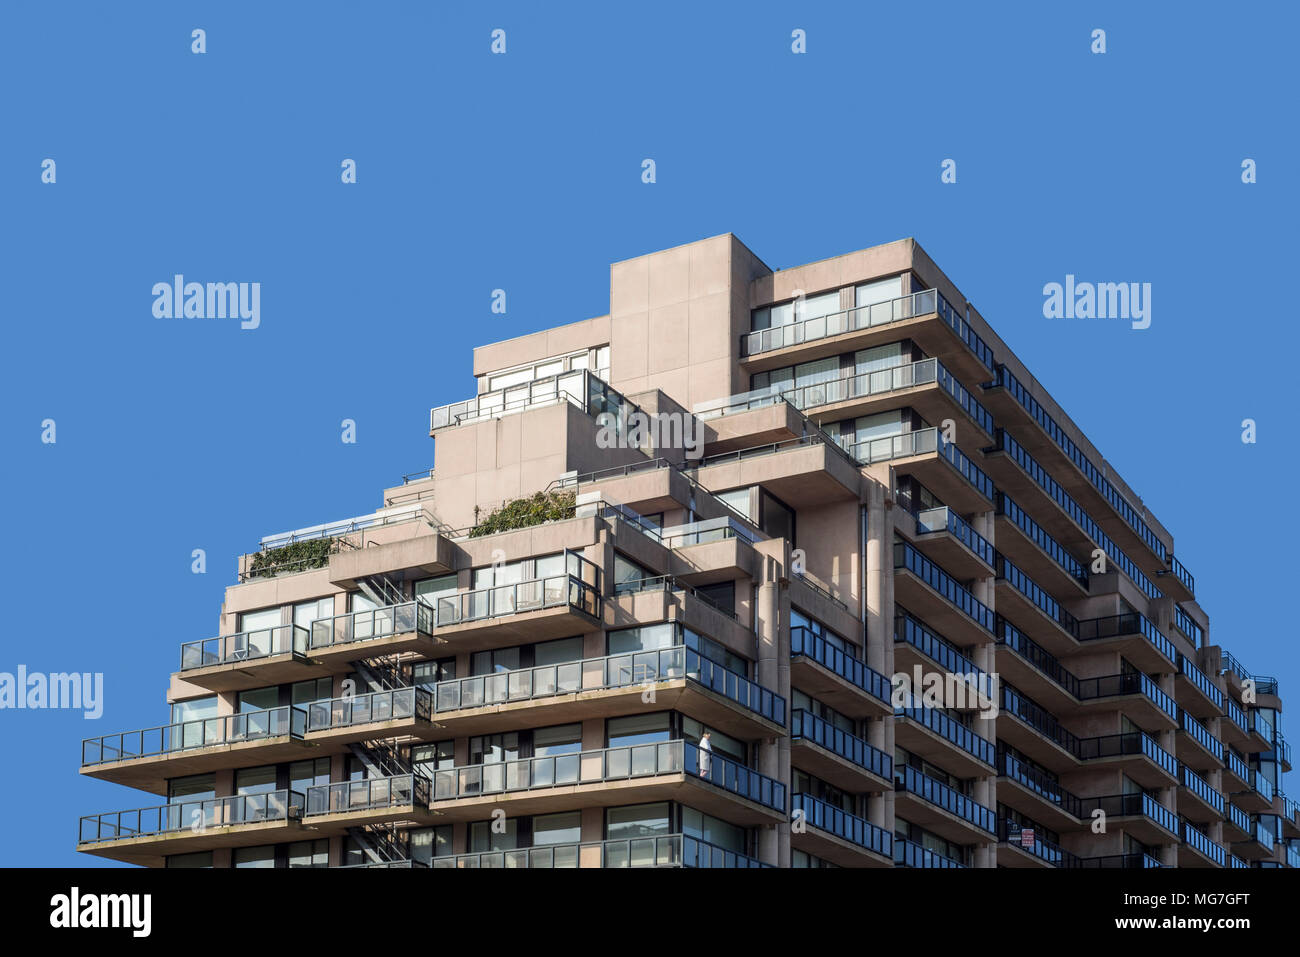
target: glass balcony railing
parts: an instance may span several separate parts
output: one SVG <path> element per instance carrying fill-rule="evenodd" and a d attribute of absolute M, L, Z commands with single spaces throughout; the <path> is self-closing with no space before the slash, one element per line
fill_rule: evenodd
<path fill-rule="evenodd" d="M 1254 841 L 1270 852 L 1274 851 L 1276 840 L 1274 834 L 1261 820 L 1256 820 L 1250 829 L 1251 836 Z"/>
<path fill-rule="evenodd" d="M 1204 748 L 1217 758 L 1222 757 L 1224 753 L 1224 748 L 1221 742 L 1213 736 L 1203 724 L 1186 711 L 1179 709 L 1178 719 L 1180 729 L 1196 741 Z"/>
<path fill-rule="evenodd" d="M 993 611 L 974 598 L 973 594 L 950 575 L 906 542 L 895 542 L 894 547 L 894 568 L 909 571 L 988 632 L 993 633 L 995 622 Z"/>
<path fill-rule="evenodd" d="M 1108 855 L 1097 857 L 1081 858 L 1079 864 L 1080 868 L 1095 869 L 1110 869 L 1114 868 L 1131 869 L 1145 869 L 1158 868 L 1162 866 L 1158 859 L 1146 853 L 1133 853 L 1131 854 Z"/>
<path fill-rule="evenodd" d="M 1224 815 L 1226 800 L 1222 794 L 1210 786 L 1208 782 L 1196 772 L 1180 763 L 1179 768 L 1179 783 L 1215 810 L 1220 816 Z"/>
<path fill-rule="evenodd" d="M 892 776 L 892 757 L 867 743 L 862 739 L 805 710 L 797 709 L 791 715 L 791 738 L 809 741 L 857 766 L 887 780 Z"/>
<path fill-rule="evenodd" d="M 1249 865 L 1243 860 L 1235 855 L 1229 855 L 1229 868 L 1239 868 L 1248 869 Z"/>
<path fill-rule="evenodd" d="M 912 720 L 936 734 L 966 753 L 992 767 L 995 759 L 995 747 L 994 743 L 976 733 L 940 709 L 923 707 L 898 709 L 895 714 Z"/>
<path fill-rule="evenodd" d="M 433 773 L 434 788 L 432 801 L 436 802 L 558 787 L 572 786 L 671 774 L 685 774 L 713 785 L 727 792 L 779 811 L 785 812 L 786 796 L 785 785 L 715 752 L 704 755 L 696 745 L 681 739 L 637 745 L 625 746 L 438 770 Z"/>
<path fill-rule="evenodd" d="M 311 623 L 310 646 L 313 650 L 376 640 L 406 634 L 432 635 L 435 628 L 434 609 L 423 602 L 413 601 L 316 620 Z"/>
<path fill-rule="evenodd" d="M 430 409 L 430 430 L 469 424 L 473 422 L 566 402 L 594 417 L 603 414 L 612 414 L 620 424 L 626 423 L 631 414 L 640 410 L 591 371 L 584 368 L 478 394 L 474 398 Z"/>
<path fill-rule="evenodd" d="M 996 494 L 996 514 L 1004 516 L 1019 528 L 1022 533 L 1034 543 L 1070 576 L 1087 588 L 1089 581 L 1088 569 L 1046 532 L 1021 508 L 1003 492 L 999 491 Z"/>
<path fill-rule="evenodd" d="M 696 601 L 708 606 L 715 611 L 734 621 L 739 620 L 733 608 L 724 608 L 721 603 L 708 595 L 670 575 L 641 579 L 616 582 L 614 589 L 615 597 L 630 594 L 653 592 L 682 593 L 690 596 Z"/>
<path fill-rule="evenodd" d="M 212 828 L 290 820 L 301 817 L 305 801 L 302 792 L 287 790 L 267 792 L 193 801 L 180 800 L 166 805 L 81 817 L 80 822 L 79 843 L 93 843 L 144 837 L 163 836 L 184 832 L 200 833 Z"/>
<path fill-rule="evenodd" d="M 904 610 L 899 610 L 895 617 L 894 641 L 908 644 L 939 665 L 949 674 L 964 676 L 979 690 L 986 693 L 992 686 L 990 676 L 966 657 L 940 638 L 923 624 Z"/>
<path fill-rule="evenodd" d="M 999 554 L 996 561 L 996 577 L 1008 583 L 1027 600 L 1070 635 L 1077 638 L 1079 627 L 1078 621 L 1054 598 L 1014 564 Z"/>
<path fill-rule="evenodd" d="M 1248 722 L 1244 711 L 1229 697 L 1224 697 L 1224 709 L 1229 718 L 1238 728 L 1244 732 L 1249 732 Z"/>
<path fill-rule="evenodd" d="M 1083 760 L 1099 759 L 1129 755 L 1144 755 L 1160 766 L 1171 776 L 1177 777 L 1177 762 L 1174 756 L 1157 745 L 1151 737 L 1143 732 L 1129 732 L 1118 734 L 1079 739 L 1078 756 Z"/>
<path fill-rule="evenodd" d="M 1161 561 L 1166 560 L 1166 550 L 1164 545 L 1138 513 L 1106 477 L 1077 446 L 1034 397 L 1003 364 L 998 364 L 996 384 L 1004 388 L 1040 426 L 1044 431 L 1090 482 L 1115 511 Z"/>
<path fill-rule="evenodd" d="M 430 721 L 433 713 L 432 695 L 423 688 L 409 687 L 325 700 L 311 703 L 307 707 L 309 732 L 315 732 L 391 721 L 410 720 Z"/>
<path fill-rule="evenodd" d="M 428 807 L 431 790 L 431 779 L 424 773 L 409 774 L 312 786 L 306 791 L 306 817 L 359 812 L 389 808 Z"/>
<path fill-rule="evenodd" d="M 981 536 L 959 515 L 950 508 L 946 506 L 919 511 L 916 515 L 918 533 L 949 532 L 992 568 L 995 560 L 995 552 L 991 543 Z"/>
<path fill-rule="evenodd" d="M 1179 673 L 1190 680 L 1218 709 L 1222 712 L 1224 699 L 1222 692 L 1215 686 L 1206 674 L 1197 667 L 1184 655 L 1180 654 L 1178 661 Z"/>
<path fill-rule="evenodd" d="M 291 624 L 242 632 L 230 635 L 181 644 L 180 670 L 184 671 L 222 664 L 243 663 L 284 654 L 307 655 L 309 630 L 301 625 Z"/>
<path fill-rule="evenodd" d="M 1167 560 L 1170 570 L 1191 594 L 1195 595 L 1195 581 L 1194 577 L 1190 572 L 1173 554 L 1167 555 Z M 1199 633 L 1199 627 L 1195 630 Z M 1194 636 L 1189 634 L 1189 638 Z"/>
<path fill-rule="evenodd" d="M 1248 718 L 1249 730 L 1271 742 L 1274 740 L 1274 728 L 1271 722 L 1261 714 L 1258 710 L 1253 709 L 1248 712 Z"/>
<path fill-rule="evenodd" d="M 945 440 L 937 428 L 926 428 L 918 430 L 868 440 L 854 444 L 848 451 L 859 464 L 867 465 L 904 458 L 936 453 L 950 465 L 977 491 L 991 502 L 996 494 L 992 479 L 974 464 L 956 445 Z"/>
<path fill-rule="evenodd" d="M 1226 807 L 1224 816 L 1243 832 L 1250 833 L 1252 829 L 1250 817 L 1245 811 L 1230 803 Z"/>
<path fill-rule="evenodd" d="M 1139 672 L 1129 672 L 1119 674 L 1083 679 L 1079 679 L 1079 700 L 1090 700 L 1129 695 L 1143 695 L 1173 720 L 1177 718 L 1178 709 L 1173 699 L 1161 690 L 1153 680 L 1146 675 Z"/>
<path fill-rule="evenodd" d="M 1274 787 L 1271 781 L 1266 777 L 1257 769 L 1252 769 L 1248 779 L 1253 790 L 1271 804 L 1275 793 Z"/>
<path fill-rule="evenodd" d="M 717 846 L 682 833 L 656 836 L 579 844 L 575 843 L 537 846 L 525 848 L 454 855 L 433 858 L 430 865 L 435 869 L 564 869 L 585 866 L 607 868 L 677 867 L 698 868 L 769 868 L 753 858 Z"/>
<path fill-rule="evenodd" d="M 965 317 L 952 307 L 937 290 L 930 289 L 878 303 L 856 307 L 826 315 L 801 318 L 791 323 L 744 333 L 740 339 L 740 356 L 749 357 L 850 332 L 874 328 L 935 313 L 966 345 L 985 367 L 993 372 L 994 360 L 992 351 L 967 323 Z"/>
<path fill-rule="evenodd" d="M 1196 828 L 1186 821 L 1181 821 L 1181 837 L 1184 843 L 1194 848 L 1220 866 L 1224 866 L 1226 862 L 1226 852 L 1222 846 L 1214 842 Z"/>
<path fill-rule="evenodd" d="M 1232 672 L 1242 679 L 1250 678 L 1251 674 L 1237 658 L 1225 649 L 1221 651 L 1221 663 L 1220 674 Z"/>
<path fill-rule="evenodd" d="M 1225 763 L 1230 771 L 1241 780 L 1249 782 L 1250 778 L 1250 771 L 1244 759 L 1236 752 L 1230 748 L 1225 747 L 1224 752 Z"/>
<path fill-rule="evenodd" d="M 1038 835 L 1037 829 L 1023 827 L 1019 822 L 1006 818 L 998 818 L 998 840 L 1020 849 L 1054 867 L 1061 868 L 1079 868 L 1077 856 L 1063 849 L 1055 843 Z M 1033 833 L 1032 840 L 1026 842 L 1024 833 L 1027 829 Z"/>
<path fill-rule="evenodd" d="M 1063 727 L 1053 714 L 1003 681 L 1002 688 L 1002 710 L 1006 713 L 1013 715 L 1045 737 L 1072 755 L 1079 757 L 1080 739 Z"/>
<path fill-rule="evenodd" d="M 599 617 L 602 599 L 597 588 L 573 574 L 568 574 L 463 592 L 437 599 L 436 627 L 445 627 L 489 620 L 496 618 L 566 606 L 583 612 L 592 617 Z"/>
<path fill-rule="evenodd" d="M 1095 542 L 1099 545 L 1110 559 L 1152 600 L 1160 599 L 1164 595 L 1127 555 L 1106 535 L 1092 518 L 1016 440 L 1002 429 L 997 429 L 994 449 L 1005 452 L 1039 487 L 1050 498 Z"/>
<path fill-rule="evenodd" d="M 1004 751 L 1000 756 L 998 769 L 1001 774 L 1015 781 L 1072 816 L 1083 819 L 1085 815 L 1081 799 L 1061 786 L 1054 777 Z"/>
<path fill-rule="evenodd" d="M 895 780 L 896 790 L 914 794 L 931 804 L 991 834 L 996 834 L 994 811 L 978 803 L 951 787 L 911 767 L 896 768 Z"/>
<path fill-rule="evenodd" d="M 667 648 L 559 663 L 440 682 L 431 687 L 435 712 L 441 714 L 466 709 L 607 689 L 648 686 L 656 682 L 686 678 L 782 726 L 786 724 L 786 702 L 783 697 L 703 656 L 685 645 L 676 645 Z"/>
<path fill-rule="evenodd" d="M 966 868 L 965 864 L 926 848 L 912 841 L 895 838 L 893 845 L 893 858 L 896 866 L 912 868 L 928 868 L 961 869 Z"/>
<path fill-rule="evenodd" d="M 797 793 L 792 796 L 792 819 L 803 821 L 806 825 L 828 833 L 868 850 L 887 857 L 893 857 L 893 835 L 864 819 L 806 793 Z"/>
<path fill-rule="evenodd" d="M 1184 610 L 1180 605 L 1174 605 L 1174 625 L 1185 635 L 1189 638 L 1194 647 L 1201 648 L 1204 644 L 1202 630 Z"/>
<path fill-rule="evenodd" d="M 1135 612 L 1130 612 L 1122 614 L 1078 621 L 1078 641 L 1100 640 L 1131 635 L 1141 635 L 1166 658 L 1172 663 L 1177 661 L 1177 653 L 1172 642 L 1160 632 L 1156 628 L 1145 616 Z"/>
<path fill-rule="evenodd" d="M 891 707 L 891 683 L 889 678 L 867 666 L 803 627 L 791 627 L 791 657 L 805 657 L 830 671 L 870 696 Z"/>
<path fill-rule="evenodd" d="M 662 529 L 659 533 L 659 539 L 667 548 L 678 548 L 732 539 L 738 539 L 752 545 L 767 537 L 748 528 L 728 515 Z"/>
<path fill-rule="evenodd" d="M 1178 835 L 1178 820 L 1176 815 L 1149 795 L 1138 792 L 1114 795 L 1082 798 L 1082 818 L 1086 819 L 1092 816 L 1094 811 L 1101 810 L 1108 817 L 1144 817 L 1152 821 L 1173 835 Z"/>
<path fill-rule="evenodd" d="M 286 738 L 301 738 L 306 730 L 306 711 L 297 707 L 282 707 L 197 720 L 85 739 L 82 744 L 82 767 L 142 758 L 163 756 L 196 749 Z"/>
<path fill-rule="evenodd" d="M 998 617 L 997 624 L 996 642 L 1010 649 L 1074 697 L 1082 698 L 1080 680 L 1060 663 L 1058 659 L 1022 633 L 1004 618 Z"/>

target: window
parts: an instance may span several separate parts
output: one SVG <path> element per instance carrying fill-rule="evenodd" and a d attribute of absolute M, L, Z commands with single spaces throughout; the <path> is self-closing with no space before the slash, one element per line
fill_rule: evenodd
<path fill-rule="evenodd" d="M 637 590 L 641 585 L 642 580 L 654 577 L 645 568 L 616 552 L 614 560 L 614 594 L 618 595 Z"/>
<path fill-rule="evenodd" d="M 533 753 L 535 757 L 546 757 L 574 753 L 581 751 L 582 731 L 582 724 L 571 724 L 537 729 L 533 733 Z"/>
<path fill-rule="evenodd" d="M 238 632 L 247 632 L 278 627 L 282 621 L 281 610 L 277 607 L 242 613 L 239 617 Z"/>
<path fill-rule="evenodd" d="M 750 661 L 734 653 L 716 641 L 698 634 L 691 630 L 683 628 L 683 639 L 686 647 L 698 652 L 701 656 L 721 665 L 731 671 L 745 677 L 749 677 Z"/>
<path fill-rule="evenodd" d="M 270 710 L 279 706 L 279 689 L 275 686 L 238 692 L 237 703 L 237 713 L 246 713 L 251 711 Z"/>
<path fill-rule="evenodd" d="M 288 845 L 288 868 L 323 868 L 328 867 L 328 839 L 315 839 L 317 840 L 294 842 Z"/>
<path fill-rule="evenodd" d="M 751 508 L 751 489 L 747 487 L 714 494 L 716 498 L 750 521 L 754 521 L 754 514 Z"/>
<path fill-rule="evenodd" d="M 838 289 L 822 294 L 754 310 L 751 315 L 751 329 L 755 331 L 788 324 L 802 320 L 823 317 L 840 311 Z"/>
<path fill-rule="evenodd" d="M 470 737 L 469 746 L 469 763 L 474 765 L 502 763 L 519 759 L 521 755 L 519 731 L 500 734 Z"/>
<path fill-rule="evenodd" d="M 214 721 L 218 713 L 218 698 L 214 696 L 173 703 L 171 723 L 183 725 L 179 732 L 179 742 L 174 735 L 172 742 L 172 748 L 190 748 L 199 747 L 210 741 L 220 726 Z"/>
<path fill-rule="evenodd" d="M 691 837 L 739 854 L 748 854 L 749 844 L 745 829 L 713 817 L 689 807 L 683 807 L 681 812 L 683 833 Z"/>
<path fill-rule="evenodd" d="M 310 787 L 330 784 L 331 762 L 329 758 L 319 758 L 293 762 L 289 766 L 290 789 L 306 797 Z"/>
<path fill-rule="evenodd" d="M 859 657 L 859 652 L 857 646 L 847 641 L 837 634 L 827 628 L 819 621 L 805 614 L 792 606 L 790 616 L 790 623 L 791 629 L 802 628 L 814 636 L 823 640 L 832 647 L 855 659 Z"/>
<path fill-rule="evenodd" d="M 708 602 L 729 615 L 735 615 L 735 581 L 726 581 L 713 584 L 695 586 L 696 593 Z"/>
<path fill-rule="evenodd" d="M 273 764 L 263 767 L 239 769 L 236 773 L 236 794 L 240 795 L 259 794 L 276 791 L 276 768 Z"/>
<path fill-rule="evenodd" d="M 605 817 L 605 832 L 607 840 L 624 840 L 663 836 L 671 833 L 670 806 L 667 802 L 608 808 Z"/>
<path fill-rule="evenodd" d="M 209 773 L 171 779 L 169 783 L 169 803 L 182 803 L 215 799 L 215 774 Z"/>
<path fill-rule="evenodd" d="M 910 341 L 903 341 L 857 351 L 854 355 L 854 372 L 858 375 L 879 371 L 910 363 L 914 360 Z"/>
<path fill-rule="evenodd" d="M 451 574 L 422 580 L 415 583 L 414 590 L 416 599 L 436 609 L 439 598 L 450 596 L 455 594 L 458 588 L 458 575 Z"/>
<path fill-rule="evenodd" d="M 293 605 L 293 623 L 310 631 L 312 622 L 316 620 L 331 618 L 334 613 L 334 601 L 332 596 L 307 602 Z"/>
<path fill-rule="evenodd" d="M 674 625 L 667 623 L 609 632 L 607 640 L 607 655 L 625 654 L 667 648 L 677 643 L 677 639 Z"/>
<path fill-rule="evenodd" d="M 213 864 L 212 860 L 213 856 L 211 851 L 166 856 L 165 863 L 165 868 L 185 868 L 189 869 L 212 868 Z"/>
<path fill-rule="evenodd" d="M 490 651 L 476 652 L 471 655 L 471 676 L 480 676 L 520 669 L 520 647 L 512 647 Z"/>
<path fill-rule="evenodd" d="M 419 829 L 410 832 L 409 844 L 411 860 L 429 865 L 435 857 L 450 856 L 453 852 L 453 829 L 451 825 Z"/>
<path fill-rule="evenodd" d="M 412 664 L 412 682 L 416 685 L 428 688 L 442 681 L 453 680 L 456 676 L 456 658 L 446 658 L 435 661 L 417 661 Z"/>
<path fill-rule="evenodd" d="M 581 842 L 581 812 L 576 811 L 534 817 L 532 821 L 532 846 L 539 846 L 561 844 L 575 844 Z"/>
<path fill-rule="evenodd" d="M 764 533 L 775 539 L 786 538 L 790 540 L 793 546 L 795 539 L 795 511 L 765 490 L 761 488 L 759 499 L 759 526 Z"/>
<path fill-rule="evenodd" d="M 451 769 L 455 766 L 455 754 L 454 739 L 430 744 L 413 745 L 411 749 L 411 762 L 428 775 L 435 771 Z"/>
<path fill-rule="evenodd" d="M 501 822 L 488 821 L 472 822 L 469 831 L 469 848 L 471 853 L 479 853 L 512 850 L 519 847 L 519 819 L 509 819 Z"/>
<path fill-rule="evenodd" d="M 681 720 L 682 738 L 696 745 L 706 730 L 710 731 L 710 742 L 713 753 L 722 755 L 743 764 L 747 763 L 747 747 L 743 742 L 708 727 L 695 719 L 682 715 Z"/>
<path fill-rule="evenodd" d="M 583 650 L 584 638 L 580 637 L 563 638 L 539 643 L 533 646 L 533 667 L 539 667 L 581 660 L 583 656 Z"/>
<path fill-rule="evenodd" d="M 329 678 L 320 678 L 294 683 L 291 688 L 291 705 L 305 709 L 313 703 L 330 700 L 333 696 L 333 680 Z"/>
<path fill-rule="evenodd" d="M 232 853 L 232 863 L 235 868 L 275 868 L 275 845 L 266 845 L 257 847 L 235 848 Z"/>
<path fill-rule="evenodd" d="M 666 741 L 671 740 L 670 712 L 659 712 L 649 714 L 628 716 L 608 719 L 606 723 L 607 735 L 607 747 L 612 748 Z"/>
<path fill-rule="evenodd" d="M 855 306 L 864 307 L 900 298 L 904 295 L 903 288 L 903 275 L 893 277 L 859 285 L 855 289 Z"/>

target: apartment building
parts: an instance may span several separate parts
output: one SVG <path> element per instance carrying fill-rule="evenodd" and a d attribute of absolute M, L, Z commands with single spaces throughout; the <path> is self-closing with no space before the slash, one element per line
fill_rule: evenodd
<path fill-rule="evenodd" d="M 729 233 L 612 265 L 609 314 L 475 349 L 476 396 L 431 410 L 434 467 L 384 490 L 380 509 L 357 518 L 265 537 L 226 592 L 217 637 L 183 642 L 167 693 L 172 712 L 161 726 L 85 740 L 80 773 L 148 792 L 147 807 L 82 817 L 78 848 L 119 862 L 168 867 L 1300 867 L 1300 811 L 1281 786 L 1290 762 L 1276 680 L 1251 673 L 1217 641 L 1169 532 L 913 239 L 775 272 Z"/>

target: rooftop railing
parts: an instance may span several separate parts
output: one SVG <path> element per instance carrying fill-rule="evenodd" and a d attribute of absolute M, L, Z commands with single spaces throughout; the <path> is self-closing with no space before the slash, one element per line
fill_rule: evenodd
<path fill-rule="evenodd" d="M 200 832 L 211 828 L 289 820 L 301 817 L 305 800 L 301 791 L 278 790 L 269 792 L 190 801 L 180 800 L 165 805 L 82 817 L 80 821 L 79 844 L 168 835 L 184 831 Z"/>
<path fill-rule="evenodd" d="M 444 526 L 426 506 L 416 503 L 386 508 L 372 513 L 335 522 L 318 525 L 263 537 L 260 543 L 262 550 L 268 550 L 303 541 L 330 538 L 337 538 L 380 527 L 402 524 L 414 521 L 422 521 L 436 529 Z"/>
<path fill-rule="evenodd" d="M 301 708 L 288 706 L 196 720 L 84 739 L 82 743 L 82 767 L 126 760 L 162 756 L 208 747 L 277 739 L 282 737 L 301 738 L 306 730 L 306 712 Z"/>
<path fill-rule="evenodd" d="M 181 644 L 180 670 L 184 671 L 216 665 L 247 662 L 283 654 L 307 655 L 310 634 L 307 628 L 296 623 L 236 633 L 231 635 Z"/>

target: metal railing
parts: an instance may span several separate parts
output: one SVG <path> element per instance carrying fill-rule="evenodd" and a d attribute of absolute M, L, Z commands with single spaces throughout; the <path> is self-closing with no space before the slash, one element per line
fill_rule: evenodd
<path fill-rule="evenodd" d="M 1094 811 L 1101 810 L 1108 817 L 1146 817 L 1174 836 L 1178 836 L 1178 823 L 1177 816 L 1149 795 L 1138 792 L 1113 795 L 1090 797 L 1081 799 L 1082 818 L 1091 817 Z"/>
<path fill-rule="evenodd" d="M 306 627 L 295 624 L 286 624 L 181 644 L 180 670 L 185 671 L 210 666 L 249 661 L 286 654 L 306 655 L 310 633 Z"/>
<path fill-rule="evenodd" d="M 613 414 L 622 426 L 630 414 L 640 410 L 591 371 L 582 368 L 482 393 L 473 398 L 430 409 L 430 431 L 565 402 L 574 405 L 592 417 L 606 413 Z"/>
<path fill-rule="evenodd" d="M 310 646 L 313 650 L 369 641 L 407 634 L 431 636 L 435 627 L 435 616 L 433 607 L 421 601 L 412 601 L 355 612 L 312 621 Z"/>
<path fill-rule="evenodd" d="M 920 707 L 896 709 L 895 714 L 912 720 L 943 738 L 971 756 L 992 767 L 995 762 L 996 747 L 993 742 L 979 735 L 940 709 Z"/>
<path fill-rule="evenodd" d="M 967 865 L 921 846 L 913 841 L 895 838 L 893 842 L 893 859 L 896 866 L 914 868 L 964 869 Z"/>
<path fill-rule="evenodd" d="M 850 453 L 860 465 L 870 465 L 880 462 L 936 453 L 957 471 L 973 488 L 990 501 L 994 498 L 995 488 L 991 478 L 974 464 L 956 445 L 945 440 L 938 428 L 926 428 L 867 440 L 855 444 L 848 449 Z"/>
<path fill-rule="evenodd" d="M 78 842 L 83 844 L 143 837 L 162 836 L 188 831 L 198 835 L 212 828 L 298 819 L 302 816 L 305 801 L 303 793 L 286 789 L 260 793 L 191 801 L 181 800 L 166 805 L 81 817 Z"/>
<path fill-rule="evenodd" d="M 996 494 L 996 514 L 1006 517 L 1028 538 L 1069 575 L 1087 588 L 1089 581 L 1088 569 L 1045 531 L 1017 503 L 999 490 Z"/>
<path fill-rule="evenodd" d="M 1214 737 L 1204 725 L 1185 710 L 1179 709 L 1178 717 L 1180 729 L 1186 733 L 1217 758 L 1222 758 L 1224 754 L 1224 746 L 1218 739 Z"/>
<path fill-rule="evenodd" d="M 1122 614 L 1097 618 L 1078 620 L 1078 641 L 1101 640 L 1132 635 L 1141 635 L 1166 658 L 1173 664 L 1177 661 L 1178 654 L 1170 640 L 1157 630 L 1155 626 L 1144 616 L 1136 612 L 1127 612 Z"/>
<path fill-rule="evenodd" d="M 86 766 L 172 754 L 200 748 L 278 739 L 284 737 L 301 738 L 306 730 L 306 713 L 301 707 L 284 707 L 196 720 L 84 739 L 82 743 L 82 767 Z"/>
<path fill-rule="evenodd" d="M 1144 755 L 1164 769 L 1171 777 L 1177 777 L 1177 762 L 1174 756 L 1156 744 L 1154 740 L 1144 732 L 1129 732 L 1079 739 L 1078 757 L 1082 760 L 1101 759 L 1120 756 L 1137 755 Z"/>
<path fill-rule="evenodd" d="M 670 593 L 681 592 L 706 605 L 713 610 L 734 621 L 739 622 L 738 616 L 734 610 L 724 608 L 713 598 L 670 575 L 619 582 L 614 586 L 614 597 L 625 595 L 657 591 Z"/>
<path fill-rule="evenodd" d="M 1207 675 L 1191 662 L 1187 656 L 1180 654 L 1178 661 L 1179 674 L 1189 679 L 1195 687 L 1199 690 L 1221 711 L 1223 710 L 1224 697 L 1220 689 L 1215 686 Z"/>
<path fill-rule="evenodd" d="M 1218 815 L 1223 816 L 1224 812 L 1225 800 L 1223 794 L 1212 788 L 1208 782 L 1193 770 L 1180 763 L 1179 768 L 1179 783 L 1213 808 Z"/>
<path fill-rule="evenodd" d="M 1077 640 L 1079 628 L 1078 620 L 1044 589 L 1025 573 L 999 553 L 996 562 L 996 577 L 1008 583 L 1041 612 Z"/>
<path fill-rule="evenodd" d="M 1127 672 L 1118 674 L 1083 679 L 1079 679 L 1079 691 L 1077 697 L 1081 700 L 1091 700 L 1121 696 L 1139 694 L 1147 698 L 1172 719 L 1177 719 L 1178 709 L 1172 697 L 1163 692 L 1151 678 L 1141 672 Z"/>
<path fill-rule="evenodd" d="M 1040 836 L 1037 828 L 1026 828 L 1016 821 L 1001 816 L 998 821 L 998 835 L 999 841 L 1006 843 L 1042 860 L 1052 866 L 1059 868 L 1079 868 L 1077 856 L 1063 849 L 1056 843 Z M 1027 845 L 1022 838 L 1025 830 L 1033 831 L 1033 842 Z"/>
<path fill-rule="evenodd" d="M 1222 846 L 1214 842 L 1186 821 L 1181 821 L 1181 837 L 1184 843 L 1194 848 L 1220 866 L 1224 866 L 1226 862 L 1226 852 Z"/>
<path fill-rule="evenodd" d="M 308 717 L 307 730 L 313 732 L 398 720 L 430 721 L 433 713 L 432 695 L 425 689 L 417 687 L 400 688 L 314 702 L 307 706 Z"/>
<path fill-rule="evenodd" d="M 1079 757 L 1080 739 L 1063 727 L 1054 715 L 1004 681 L 1002 687 L 1002 710 L 1007 713 L 1016 717 L 1072 755 Z"/>
<path fill-rule="evenodd" d="M 434 698 L 434 713 L 439 713 L 597 690 L 644 686 L 657 682 L 686 678 L 780 725 L 785 726 L 786 703 L 784 698 L 682 644 L 666 648 L 592 658 L 438 682 L 430 688 Z"/>
<path fill-rule="evenodd" d="M 992 544 L 980 535 L 959 515 L 947 506 L 920 510 L 916 515 L 918 533 L 948 532 L 952 534 L 986 564 L 992 567 L 995 560 L 995 552 Z"/>
<path fill-rule="evenodd" d="M 262 552 L 299 542 L 318 539 L 339 538 L 374 528 L 416 521 L 422 521 L 435 528 L 443 527 L 435 514 L 422 504 L 414 503 L 409 505 L 389 507 L 375 512 L 338 521 L 262 537 L 260 544 Z"/>
<path fill-rule="evenodd" d="M 424 772 L 311 786 L 306 791 L 306 817 L 403 807 L 428 808 L 431 790 L 431 780 Z"/>
<path fill-rule="evenodd" d="M 1017 629 L 1007 620 L 999 616 L 997 620 L 997 629 L 994 642 L 1010 649 L 1075 698 L 1081 698 L 1080 679 L 1062 665 L 1059 660 Z"/>
<path fill-rule="evenodd" d="M 1079 867 L 1089 869 L 1111 869 L 1115 868 L 1132 869 L 1139 869 L 1158 868 L 1162 866 L 1158 859 L 1146 853 L 1137 853 L 1110 855 L 1106 855 L 1098 857 L 1080 858 Z"/>
<path fill-rule="evenodd" d="M 892 776 L 892 757 L 858 737 L 835 726 L 820 717 L 802 709 L 796 709 L 791 714 L 790 738 L 805 740 L 833 753 L 855 765 L 880 777 L 888 779 Z"/>
<path fill-rule="evenodd" d="M 601 600 L 598 588 L 574 574 L 564 574 L 539 579 L 463 592 L 438 598 L 436 609 L 436 627 L 445 627 L 529 612 L 566 606 L 581 611 L 594 618 L 600 616 Z"/>
<path fill-rule="evenodd" d="M 1077 818 L 1084 818 L 1082 799 L 1062 787 L 1057 779 L 1048 773 L 1019 759 L 1004 750 L 1000 756 L 998 769 L 1001 774 L 1017 782 L 1046 801 Z"/>
<path fill-rule="evenodd" d="M 911 767 L 896 768 L 895 781 L 896 790 L 914 794 L 929 803 L 958 817 L 991 834 L 995 834 L 995 815 L 993 810 L 977 802 L 949 786 Z"/>
<path fill-rule="evenodd" d="M 791 657 L 806 657 L 844 679 L 868 695 L 886 704 L 891 704 L 891 683 L 889 678 L 867 666 L 859 660 L 850 656 L 802 626 L 791 627 Z"/>
<path fill-rule="evenodd" d="M 893 857 L 893 835 L 864 819 L 805 793 L 797 793 L 792 796 L 792 820 L 801 820 L 807 825 L 832 834 L 858 846 L 887 857 Z"/>
<path fill-rule="evenodd" d="M 684 774 L 775 810 L 785 811 L 785 785 L 715 752 L 701 752 L 697 746 L 682 739 L 644 744 L 624 746 L 437 770 L 433 774 L 434 787 L 432 800 L 436 802 L 508 793 L 672 774 Z"/>
<path fill-rule="evenodd" d="M 995 625 L 994 612 L 975 598 L 971 592 L 945 571 L 906 542 L 895 542 L 894 547 L 894 567 L 907 570 L 986 630 L 992 633 Z"/>
<path fill-rule="evenodd" d="M 968 676 L 967 683 L 983 694 L 991 685 L 990 676 L 905 610 L 896 606 L 894 640 L 910 645 L 939 665 L 950 674 Z"/>

